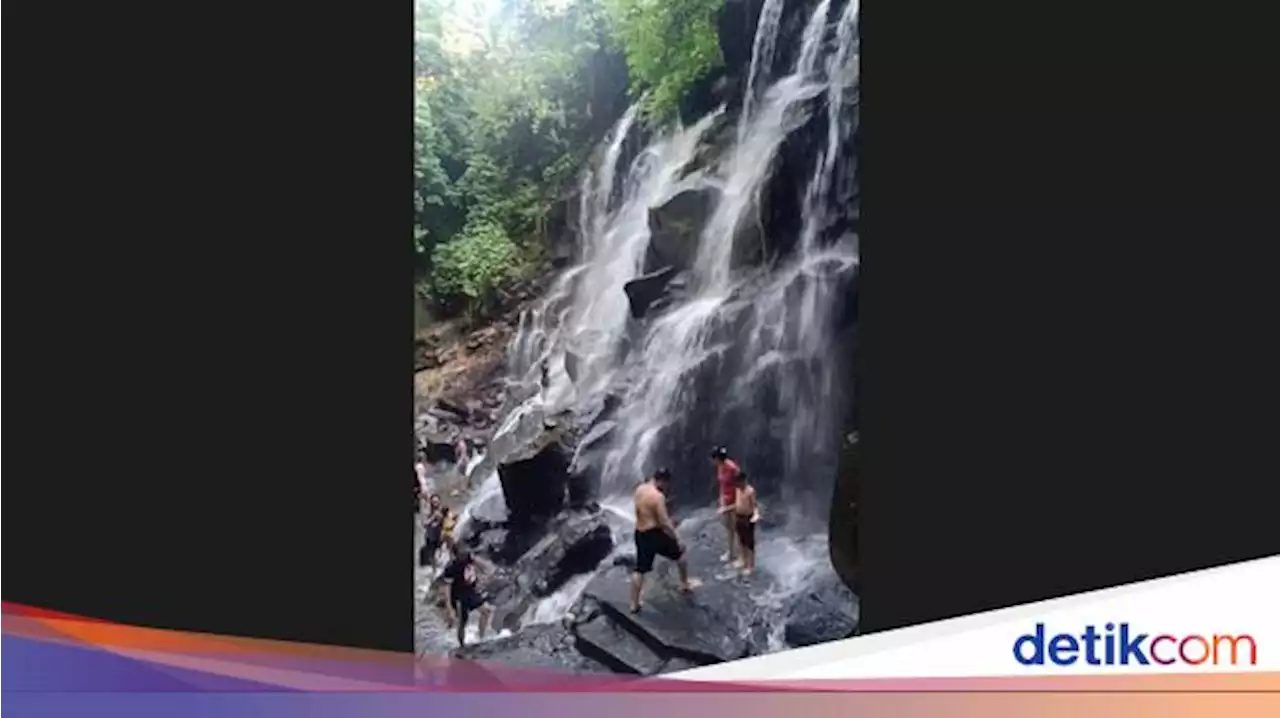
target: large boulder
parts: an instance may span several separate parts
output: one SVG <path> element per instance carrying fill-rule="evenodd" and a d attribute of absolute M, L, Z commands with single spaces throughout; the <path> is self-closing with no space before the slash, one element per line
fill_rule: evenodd
<path fill-rule="evenodd" d="M 446 430 L 438 429 L 433 431 L 429 430 L 421 431 L 419 439 L 419 447 L 425 457 L 428 464 L 445 463 L 452 463 L 456 461 L 456 441 L 454 436 Z"/>
<path fill-rule="evenodd" d="M 517 583 L 537 597 L 546 597 L 560 588 L 571 577 L 592 571 L 611 553 L 613 546 L 611 532 L 602 512 L 570 512 L 558 518 L 547 535 L 527 552 L 516 564 Z"/>
<path fill-rule="evenodd" d="M 502 544 L 490 549 L 490 555 L 503 562 L 515 561 L 503 569 L 490 590 L 491 599 L 495 607 L 497 625 L 515 629 L 534 603 L 553 594 L 574 576 L 592 571 L 609 555 L 613 548 L 612 533 L 603 514 L 597 510 L 592 512 L 567 512 L 555 518 L 540 539 L 530 532 L 516 532 L 501 528 L 484 531 L 478 539 L 483 543 L 501 532 Z M 530 538 L 536 541 L 529 545 Z"/>
<path fill-rule="evenodd" d="M 697 253 L 699 236 L 714 208 L 718 192 L 712 187 L 698 187 L 681 191 L 659 206 L 649 210 L 648 221 L 650 236 L 644 266 L 647 274 L 668 266 L 681 270 L 691 269 Z"/>
<path fill-rule="evenodd" d="M 579 652 L 597 661 L 618 673 L 645 675 L 653 675 L 661 671 L 667 660 L 661 653 L 657 652 L 625 627 L 626 624 L 617 621 L 597 607 L 592 607 L 590 614 L 574 623 L 572 630 L 576 640 L 575 645 Z"/>
<path fill-rule="evenodd" d="M 705 664 L 681 657 L 643 639 L 627 616 L 619 614 L 609 607 L 587 599 L 579 608 L 585 612 L 575 617 L 572 626 L 572 632 L 576 640 L 575 645 L 579 652 L 618 673 L 648 676 L 693 668 Z"/>
<path fill-rule="evenodd" d="M 653 304 L 664 296 L 668 283 L 676 274 L 676 269 L 671 266 L 666 266 L 635 278 L 625 283 L 623 289 L 628 299 L 631 316 L 636 319 L 643 318 Z"/>
<path fill-rule="evenodd" d="M 576 448 L 573 435 L 567 422 L 547 419 L 541 432 L 529 442 L 513 451 L 500 461 L 497 467 L 503 495 L 511 523 L 523 526 L 531 525 L 552 517 L 566 505 L 569 470 Z"/>
<path fill-rule="evenodd" d="M 814 582 L 802 595 L 793 598 L 789 606 L 784 626 L 784 639 L 790 647 L 804 647 L 846 638 L 852 635 L 857 625 L 858 607 L 857 599 L 837 575 L 830 572 Z"/>

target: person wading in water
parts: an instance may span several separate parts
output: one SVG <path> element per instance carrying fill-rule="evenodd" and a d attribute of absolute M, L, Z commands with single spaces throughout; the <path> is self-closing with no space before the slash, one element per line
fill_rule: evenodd
<path fill-rule="evenodd" d="M 718 507 L 728 540 L 728 550 L 720 557 L 723 562 L 732 562 L 737 568 L 742 565 L 741 559 L 737 557 L 737 532 L 732 512 L 732 508 L 736 501 L 736 479 L 741 470 L 737 464 L 729 458 L 727 450 L 722 447 L 717 447 L 711 451 L 711 458 L 715 468 L 719 503 Z"/>
<path fill-rule="evenodd" d="M 660 555 L 677 562 L 681 592 L 688 594 L 692 589 L 689 581 L 685 549 L 667 512 L 665 493 L 669 487 L 670 472 L 665 469 L 659 469 L 635 489 L 634 496 L 636 526 L 634 538 L 637 552 L 636 566 L 632 576 L 630 611 L 637 614 L 641 608 L 641 596 L 645 575 L 652 570 L 656 556 Z"/>
<path fill-rule="evenodd" d="M 479 588 L 477 566 L 481 565 L 491 572 L 495 569 L 491 564 L 473 555 L 465 545 L 460 544 L 455 547 L 454 559 L 445 570 L 443 575 L 447 586 L 447 607 L 450 623 L 456 622 L 459 647 L 465 645 L 465 633 L 470 613 L 479 612 L 479 639 L 484 640 L 492 614 L 492 607 Z"/>

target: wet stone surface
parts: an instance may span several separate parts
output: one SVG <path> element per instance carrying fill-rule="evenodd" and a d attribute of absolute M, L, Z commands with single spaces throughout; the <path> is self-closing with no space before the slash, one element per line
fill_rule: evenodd
<path fill-rule="evenodd" d="M 549 624 L 540 626 L 527 627 L 519 633 L 489 641 L 480 642 L 453 651 L 452 656 L 461 659 L 499 663 L 505 668 L 524 669 L 541 669 L 576 673 L 611 673 L 607 667 L 581 654 L 575 646 L 575 637 L 561 624 Z"/>
<path fill-rule="evenodd" d="M 629 590 L 634 547 L 628 543 L 617 548 L 594 572 L 573 581 L 584 586 L 564 621 L 520 627 L 520 619 L 547 589 L 513 573 L 514 566 L 503 567 L 485 586 L 505 608 L 505 619 L 496 612 L 494 625 L 502 634 L 458 651 L 453 632 L 444 625 L 443 609 L 419 598 L 418 654 L 440 654 L 525 667 L 577 672 L 604 672 L 625 675 L 655 675 L 845 637 L 856 624 L 856 599 L 842 584 L 827 559 L 825 535 L 798 539 L 787 537 L 782 526 L 763 525 L 757 543 L 757 574 L 747 579 L 721 561 L 727 538 L 713 511 L 701 509 L 678 524 L 686 549 L 695 591 L 690 595 L 680 594 L 675 563 L 659 558 L 645 585 L 640 614 L 629 613 Z M 563 534 L 587 536 L 594 532 L 581 530 L 598 520 L 593 513 L 590 520 Z M 548 560 L 531 559 L 523 562 L 526 568 L 541 566 Z M 420 585 L 430 585 L 430 577 L 420 570 Z M 473 622 L 468 641 L 478 640 Z"/>

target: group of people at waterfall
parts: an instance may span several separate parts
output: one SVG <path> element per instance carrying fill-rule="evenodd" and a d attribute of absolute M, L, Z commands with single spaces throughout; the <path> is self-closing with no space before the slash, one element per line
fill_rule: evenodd
<path fill-rule="evenodd" d="M 470 551 L 465 544 L 454 539 L 459 514 L 445 506 L 440 493 L 430 493 L 425 505 L 419 508 L 423 529 L 423 541 L 418 564 L 434 568 L 445 557 L 445 567 L 441 574 L 445 595 L 445 609 L 450 627 L 456 628 L 458 645 L 465 645 L 466 630 L 471 614 L 477 614 L 480 639 L 485 638 L 494 611 L 480 584 L 480 570 L 490 573 L 496 570 L 493 564 Z M 634 493 L 636 558 L 631 580 L 629 609 L 635 614 L 641 611 L 645 577 L 652 571 L 658 556 L 675 562 L 678 569 L 680 590 L 688 594 L 696 584 L 690 580 L 685 544 L 668 512 L 667 503 L 672 477 L 670 470 L 661 467 L 638 485 Z M 722 446 L 710 452 L 715 475 L 718 517 L 726 532 L 726 549 L 720 560 L 748 578 L 755 571 L 755 533 L 760 514 L 755 491 L 747 474 Z M 428 482 L 424 473 L 425 462 L 417 463 L 419 496 L 427 495 Z"/>
<path fill-rule="evenodd" d="M 632 613 L 640 613 L 645 576 L 653 570 L 655 560 L 659 555 L 677 563 L 681 592 L 690 593 L 693 587 L 688 574 L 686 548 L 668 512 L 666 498 L 670 488 L 671 472 L 664 468 L 659 468 L 636 488 L 634 493 L 636 562 L 631 581 L 630 608 Z M 716 447 L 710 454 L 715 470 L 719 517 L 726 530 L 727 549 L 720 559 L 740 570 L 744 576 L 753 575 L 755 567 L 755 531 L 760 514 L 755 491 L 747 475 L 723 447 Z"/>
<path fill-rule="evenodd" d="M 433 569 L 444 559 L 444 568 L 440 575 L 444 582 L 446 614 L 451 627 L 456 627 L 459 645 L 465 644 L 465 632 L 472 612 L 479 616 L 479 634 L 482 639 L 486 634 L 493 610 L 481 589 L 477 569 L 495 570 L 492 564 L 473 554 L 466 545 L 456 541 L 455 532 L 459 517 L 458 513 L 444 504 L 442 496 L 438 493 L 430 493 L 423 507 L 423 496 L 428 496 L 429 484 L 426 458 L 421 456 L 415 466 L 415 501 L 423 529 L 423 541 L 418 558 L 419 565 Z M 460 438 L 456 450 L 458 471 L 465 477 L 471 448 Z"/>

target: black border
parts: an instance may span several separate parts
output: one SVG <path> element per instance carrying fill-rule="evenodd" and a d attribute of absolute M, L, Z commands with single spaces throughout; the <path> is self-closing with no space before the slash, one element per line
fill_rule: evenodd
<path fill-rule="evenodd" d="M 406 484 L 410 420 L 410 5 L 372 4 L 337 7 L 166 6 L 127 17 L 121 8 L 28 6 L 13 12 L 48 14 L 24 22 L 23 72 L 11 75 L 10 236 L 10 382 L 10 600 L 127 623 L 408 651 L 411 644 L 410 532 Z M 859 506 L 863 631 L 872 631 L 1276 553 L 1280 543 L 1269 494 L 1275 465 L 1274 218 L 1275 119 L 1267 110 L 1269 24 L 1229 14 L 1102 8 L 898 2 L 869 4 L 863 18 L 861 442 L 866 462 Z"/>
<path fill-rule="evenodd" d="M 406 651 L 411 650 L 412 576 L 409 490 L 411 406 L 411 4 L 382 3 L 350 7 L 166 6 L 141 27 L 120 8 L 85 7 L 39 26 L 58 38 L 36 46 L 9 118 L 11 143 L 9 195 L 12 278 L 10 328 L 10 443 L 10 577 L 4 599 L 132 624 Z"/>
<path fill-rule="evenodd" d="M 1277 466 L 1274 444 L 1277 352 L 1269 330 L 1276 304 L 1274 203 L 1275 119 L 1255 92 L 1267 70 L 1247 29 L 1226 10 L 1187 14 L 1179 27 L 1172 8 L 897 2 L 868 4 L 864 13 L 862 168 L 864 234 L 861 291 L 863 489 L 860 515 L 864 632 L 887 629 L 1280 553 L 1280 527 L 1266 501 Z"/>

